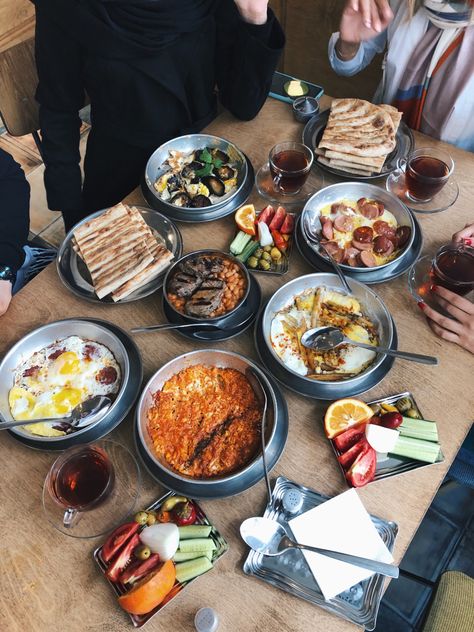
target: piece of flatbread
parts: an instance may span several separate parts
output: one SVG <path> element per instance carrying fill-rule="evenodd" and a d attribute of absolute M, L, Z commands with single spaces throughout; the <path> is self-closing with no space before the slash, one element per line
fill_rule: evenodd
<path fill-rule="evenodd" d="M 376 169 L 382 167 L 385 161 L 385 156 L 379 157 L 362 157 L 354 156 L 350 154 L 329 150 L 320 150 L 325 152 L 321 154 L 330 159 L 344 160 L 345 162 L 354 163 L 361 166 L 372 167 Z"/>
<path fill-rule="evenodd" d="M 330 160 L 320 155 L 317 160 L 323 164 L 329 166 L 340 169 L 342 171 L 347 171 L 348 173 L 352 173 L 365 176 L 374 174 L 373 172 L 366 169 L 357 168 L 353 167 L 336 167 L 335 165 L 331 164 Z"/>
<path fill-rule="evenodd" d="M 125 283 L 112 293 L 112 299 L 116 302 L 124 298 L 150 281 L 155 278 L 167 268 L 174 257 L 172 253 L 165 247 L 159 244 L 156 244 L 157 248 L 155 249 L 153 262 L 150 264 L 143 270 L 126 283 Z"/>
<path fill-rule="evenodd" d="M 329 158 L 329 162 L 330 166 L 343 170 L 348 168 L 362 170 L 360 171 L 365 171 L 370 174 L 371 173 L 380 173 L 383 166 L 376 167 L 338 159 Z"/>

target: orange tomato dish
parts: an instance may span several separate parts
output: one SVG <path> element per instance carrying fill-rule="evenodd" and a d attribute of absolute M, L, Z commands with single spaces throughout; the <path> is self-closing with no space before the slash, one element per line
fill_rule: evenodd
<path fill-rule="evenodd" d="M 169 379 L 153 397 L 153 404 L 148 413 L 148 431 L 158 458 L 179 473 L 195 478 L 211 478 L 231 473 L 246 465 L 256 453 L 260 444 L 260 428 L 262 409 L 247 378 L 235 369 L 196 365 L 182 370 Z"/>

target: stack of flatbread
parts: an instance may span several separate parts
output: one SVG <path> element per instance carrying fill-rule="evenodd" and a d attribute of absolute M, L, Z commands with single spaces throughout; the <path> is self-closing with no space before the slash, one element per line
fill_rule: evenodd
<path fill-rule="evenodd" d="M 84 223 L 74 231 L 73 247 L 77 254 L 82 258 L 90 273 L 96 294 L 100 299 L 110 294 L 114 301 L 119 301 L 156 277 L 168 267 L 173 255 L 163 244 L 159 242 L 137 209 L 123 204 L 118 204 L 97 217 Z"/>
<path fill-rule="evenodd" d="M 363 100 L 350 98 L 350 99 L 333 99 L 327 124 L 321 140 L 315 152 L 318 156 L 318 161 L 325 165 L 354 174 L 367 176 L 380 173 L 389 153 L 395 149 L 396 143 L 396 135 L 402 114 L 392 106 L 383 104 L 378 106 Z"/>

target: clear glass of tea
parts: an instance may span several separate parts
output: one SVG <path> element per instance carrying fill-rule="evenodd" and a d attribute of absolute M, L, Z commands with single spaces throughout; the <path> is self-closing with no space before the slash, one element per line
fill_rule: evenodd
<path fill-rule="evenodd" d="M 51 497 L 56 504 L 64 508 L 63 525 L 67 529 L 73 527 L 79 519 L 82 512 L 89 511 L 99 506 L 107 499 L 114 487 L 115 475 L 112 463 L 104 449 L 97 445 L 91 444 L 71 448 L 62 453 L 53 464 L 46 479 L 46 486 Z"/>
<path fill-rule="evenodd" d="M 302 189 L 309 175 L 313 161 L 313 153 L 311 149 L 302 143 L 288 141 L 277 144 L 273 147 L 269 154 L 269 164 L 275 190 L 285 195 L 295 195 Z"/>
<path fill-rule="evenodd" d="M 454 170 L 454 162 L 449 154 L 441 149 L 424 147 L 417 149 L 409 154 L 406 161 L 405 177 L 408 197 L 416 202 L 426 202 L 431 200 L 435 195 L 441 191 L 448 181 Z"/>
<path fill-rule="evenodd" d="M 459 295 L 464 296 L 474 289 L 474 248 L 463 244 L 453 244 L 452 243 L 444 246 L 439 249 L 432 261 L 430 276 L 433 284 L 441 286 Z"/>

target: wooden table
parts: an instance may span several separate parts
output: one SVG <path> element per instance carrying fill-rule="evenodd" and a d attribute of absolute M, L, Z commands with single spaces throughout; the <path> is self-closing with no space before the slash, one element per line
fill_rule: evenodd
<path fill-rule="evenodd" d="M 131 630 L 130 622 L 115 602 L 115 597 L 100 575 L 90 555 L 97 541 L 77 540 L 59 534 L 45 522 L 41 504 L 42 483 L 55 455 L 31 450 L 19 444 L 6 433 L 0 433 L 0 451 L 3 468 L 0 479 L 2 552 L 2 588 L 0 592 L 0 629 L 6 631 L 40 631 Z M 445 463 L 372 484 L 359 491 L 367 511 L 400 524 L 394 555 L 400 561 L 470 426 L 474 402 L 472 381 L 474 357 L 458 347 L 434 337 L 408 291 L 406 275 L 376 288 L 389 307 L 397 324 L 400 348 L 438 356 L 441 364 L 434 368 L 398 361 L 383 382 L 363 397 L 374 398 L 411 389 L 426 417 L 438 421 Z M 194 612 L 206 604 L 219 612 L 222 632 L 306 631 L 345 632 L 357 627 L 255 579 L 243 575 L 242 566 L 247 551 L 238 534 L 242 519 L 263 512 L 266 488 L 262 482 L 238 497 L 201 503 L 230 543 L 230 550 L 211 572 L 199 579 L 148 625 L 148 629 L 170 632 L 192 631 Z M 63 287 L 52 264 L 16 296 L 7 315 L 0 320 L 0 356 L 27 332 L 50 321 L 75 316 L 103 318 L 128 329 L 134 325 L 163 321 L 159 294 L 139 302 L 117 306 L 97 305 L 77 299 Z M 290 427 L 287 446 L 271 477 L 281 474 L 325 494 L 336 495 L 346 489 L 331 448 L 323 433 L 321 418 L 325 405 L 283 389 L 290 410 Z M 246 153 L 257 168 L 263 163 L 271 146 L 279 140 L 301 138 L 301 126 L 294 122 L 289 107 L 270 99 L 254 122 L 240 123 L 224 113 L 209 126 L 208 131 L 232 140 Z M 456 174 L 462 192 L 454 208 L 443 214 L 419 217 L 425 239 L 424 251 L 430 253 L 448 240 L 454 231 L 472 219 L 474 155 L 449 147 L 456 161 Z M 145 368 L 145 381 L 164 363 L 182 353 L 204 346 L 170 333 L 137 337 Z M 225 249 L 233 232 L 233 217 L 204 225 L 180 225 L 186 251 L 210 246 Z M 312 271 L 295 249 L 286 278 L 258 275 L 266 300 L 284 282 Z M 251 332 L 220 344 L 218 348 L 236 351 L 257 359 Z M 161 495 L 162 488 L 145 474 L 140 507 Z M 132 414 L 110 436 L 131 444 Z M 418 145 L 440 145 L 435 141 L 416 135 Z M 265 203 L 254 194 L 251 199 L 261 208 Z M 136 203 L 142 202 L 139 192 L 129 197 Z"/>

